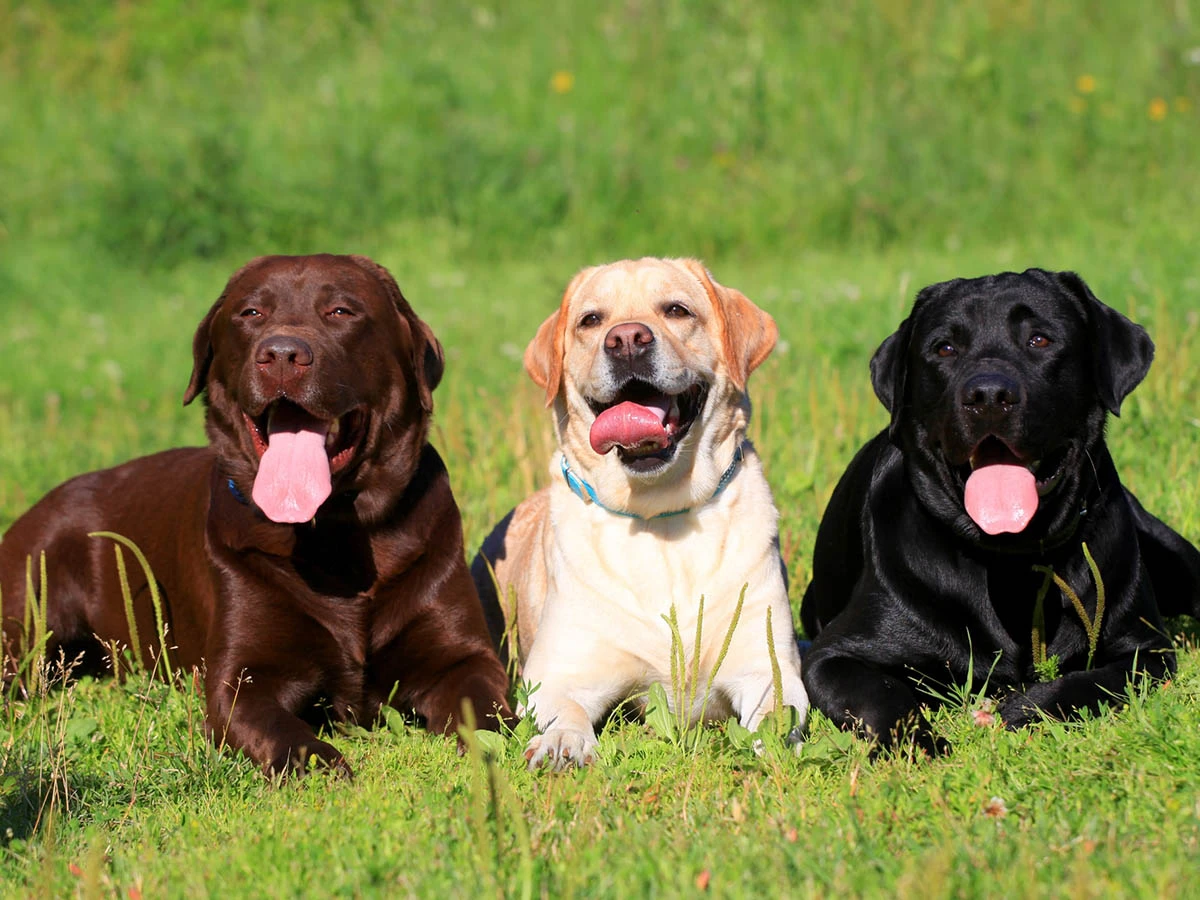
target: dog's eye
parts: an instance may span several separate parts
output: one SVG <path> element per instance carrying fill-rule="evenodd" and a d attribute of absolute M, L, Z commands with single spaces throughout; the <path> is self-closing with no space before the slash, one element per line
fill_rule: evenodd
<path fill-rule="evenodd" d="M 248 307 L 239 313 L 239 316 L 243 318 L 248 318 L 261 317 L 262 313 L 257 309 L 252 307 Z"/>
<path fill-rule="evenodd" d="M 1041 334 L 1034 334 L 1029 339 L 1027 343 L 1030 348 L 1037 349 L 1043 349 L 1050 346 L 1053 342 L 1047 337 Z"/>
<path fill-rule="evenodd" d="M 685 306 L 679 303 L 671 303 L 665 307 L 663 312 L 666 317 L 671 318 L 689 318 L 693 316 L 692 312 Z"/>
<path fill-rule="evenodd" d="M 354 317 L 355 313 L 351 310 L 345 307 L 337 307 L 329 311 L 328 315 L 331 317 Z"/>
<path fill-rule="evenodd" d="M 601 324 L 602 318 L 598 313 L 591 312 L 584 315 L 579 322 L 579 327 L 584 328 L 592 328 Z"/>
<path fill-rule="evenodd" d="M 941 358 L 951 358 L 959 355 L 957 350 L 951 343 L 942 343 L 937 346 L 936 351 L 937 355 Z"/>

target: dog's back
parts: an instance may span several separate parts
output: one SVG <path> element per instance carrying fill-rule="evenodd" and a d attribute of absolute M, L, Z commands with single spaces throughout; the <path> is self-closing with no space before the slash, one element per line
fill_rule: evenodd
<path fill-rule="evenodd" d="M 209 448 L 186 448 L 155 454 L 113 468 L 81 475 L 57 487 L 15 522 L 0 542 L 0 586 L 3 592 L 5 654 L 18 659 L 28 653 L 37 637 L 34 610 L 26 612 L 30 584 L 37 599 L 46 600 L 46 655 L 53 661 L 61 652 L 68 663 L 77 660 L 76 674 L 101 674 L 111 665 L 98 639 L 133 649 L 130 624 L 125 613 L 113 539 L 88 536 L 103 531 L 129 539 L 144 553 L 160 587 L 162 614 L 170 633 L 168 643 L 179 648 L 171 657 L 186 665 L 198 663 L 208 625 L 203 598 L 211 592 L 205 562 L 204 529 L 214 455 Z M 145 574 L 131 552 L 122 548 L 138 640 L 135 655 L 149 666 L 159 652 L 158 624 Z M 172 617 L 171 597 L 182 591 L 193 593 L 199 602 L 186 604 L 183 621 Z M 40 573 L 44 554 L 47 583 L 42 584 Z M 14 674 L 11 659 L 5 676 Z"/>

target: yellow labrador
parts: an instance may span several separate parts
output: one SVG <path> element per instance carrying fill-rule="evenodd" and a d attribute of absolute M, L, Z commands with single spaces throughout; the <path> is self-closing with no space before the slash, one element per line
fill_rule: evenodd
<path fill-rule="evenodd" d="M 551 463 L 552 484 L 521 503 L 486 540 L 472 568 L 497 644 L 515 616 L 523 679 L 538 688 L 528 700 L 541 733 L 530 742 L 526 755 L 531 767 L 588 764 L 598 743 L 593 726 L 616 704 L 660 682 L 671 691 L 671 631 L 664 617 L 675 606 L 690 673 L 701 596 L 704 600 L 698 684 L 691 720 L 700 717 L 704 692 L 745 585 L 749 586 L 729 650 L 717 672 L 705 715 L 715 718 L 736 714 L 752 730 L 775 705 L 767 636 L 769 609 L 785 702 L 805 716 L 808 710 L 777 539 L 777 513 L 757 455 L 745 436 L 751 410 L 745 382 L 776 345 L 774 320 L 739 292 L 719 285 L 698 261 L 648 258 L 585 269 L 570 282 L 559 309 L 544 322 L 525 353 L 525 366 L 553 408 L 559 448 Z M 485 558 L 493 567 L 501 592 L 498 598 Z M 516 610 L 504 608 L 515 591 Z"/>

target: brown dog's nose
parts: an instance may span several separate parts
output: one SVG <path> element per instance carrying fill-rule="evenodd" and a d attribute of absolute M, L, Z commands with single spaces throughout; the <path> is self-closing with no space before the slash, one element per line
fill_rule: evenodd
<path fill-rule="evenodd" d="M 655 341 L 654 334 L 646 324 L 635 322 L 627 322 L 615 326 L 607 333 L 604 343 L 606 353 L 611 356 L 618 357 L 634 358 L 643 354 Z"/>
<path fill-rule="evenodd" d="M 263 366 L 275 366 L 281 364 L 292 367 L 307 367 L 313 363 L 313 352 L 309 344 L 298 337 L 287 335 L 276 335 L 265 338 L 256 348 L 256 362 Z"/>
<path fill-rule="evenodd" d="M 979 373 L 966 381 L 960 392 L 960 401 L 963 406 L 970 408 L 972 412 L 1003 415 L 1020 402 L 1020 387 L 1013 379 L 1002 373 Z"/>

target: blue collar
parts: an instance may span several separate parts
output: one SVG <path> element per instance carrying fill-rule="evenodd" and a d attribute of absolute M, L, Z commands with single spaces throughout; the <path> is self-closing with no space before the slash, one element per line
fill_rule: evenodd
<path fill-rule="evenodd" d="M 642 520 L 652 520 L 677 516 L 691 512 L 693 508 L 688 508 L 660 513 L 649 517 L 644 517 L 634 513 L 609 507 L 602 503 L 598 498 L 593 487 L 574 473 L 570 468 L 564 453 L 561 462 L 561 470 L 567 484 L 574 494 L 586 502 L 590 502 L 609 513 L 623 517 Z M 738 444 L 732 461 L 723 474 L 715 490 L 707 502 L 711 502 L 726 488 L 735 475 L 744 457 L 743 443 Z"/>
<path fill-rule="evenodd" d="M 247 499 L 238 488 L 235 483 L 234 479 L 231 476 L 227 481 L 228 487 L 234 498 L 242 505 L 250 505 Z"/>

